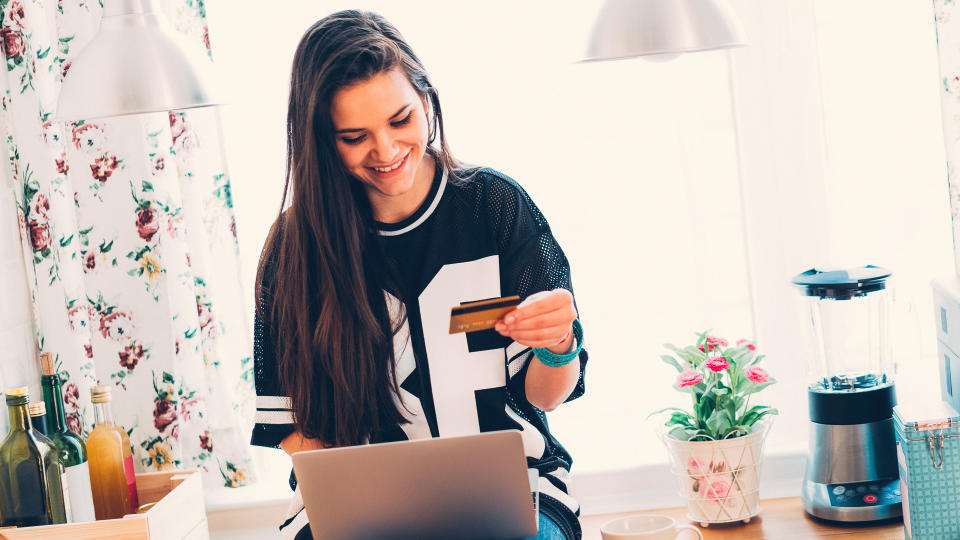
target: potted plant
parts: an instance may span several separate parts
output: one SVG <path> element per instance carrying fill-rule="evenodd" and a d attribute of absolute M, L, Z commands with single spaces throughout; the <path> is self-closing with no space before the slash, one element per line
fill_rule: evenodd
<path fill-rule="evenodd" d="M 752 395 L 777 382 L 759 364 L 763 359 L 752 342 L 740 340 L 730 347 L 726 340 L 703 333 L 699 334 L 695 344 L 681 348 L 669 344 L 664 345 L 675 354 L 660 357 L 679 372 L 673 387 L 692 396 L 692 411 L 671 407 L 651 414 L 669 413 L 662 436 L 671 458 L 671 469 L 678 479 L 681 494 L 686 503 L 689 518 L 705 527 L 710 523 L 747 522 L 759 512 L 759 477 L 763 446 L 775 409 L 755 402 Z"/>

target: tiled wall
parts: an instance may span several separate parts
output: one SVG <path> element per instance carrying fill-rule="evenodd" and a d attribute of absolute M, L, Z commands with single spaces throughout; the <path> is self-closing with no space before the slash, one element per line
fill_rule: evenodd
<path fill-rule="evenodd" d="M 36 368 L 37 362 L 33 360 L 37 357 L 24 261 L 17 224 L 17 214 L 12 192 L 6 172 L 6 167 L 0 169 L 0 391 L 10 387 L 28 385 L 32 396 L 39 396 L 39 374 Z M 8 428 L 8 416 L 5 411 L 6 407 L 0 401 L 0 440 L 4 437 Z M 3 165 L 7 164 L 6 155 L 0 155 Z"/>

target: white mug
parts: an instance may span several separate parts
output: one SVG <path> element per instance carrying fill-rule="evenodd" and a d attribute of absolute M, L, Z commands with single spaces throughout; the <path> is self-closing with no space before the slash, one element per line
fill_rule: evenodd
<path fill-rule="evenodd" d="M 640 514 L 632 516 L 616 519 L 601 526 L 601 535 L 603 540 L 674 540 L 682 537 L 690 537 L 690 535 L 682 535 L 685 530 L 693 531 L 699 540 L 704 540 L 701 531 L 692 525 L 678 525 L 675 519 L 666 515 L 648 514 Z"/>

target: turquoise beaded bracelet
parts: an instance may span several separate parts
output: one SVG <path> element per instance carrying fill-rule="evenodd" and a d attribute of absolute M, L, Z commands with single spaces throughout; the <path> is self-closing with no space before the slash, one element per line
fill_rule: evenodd
<path fill-rule="evenodd" d="M 561 355 L 553 353 L 548 348 L 534 348 L 533 351 L 537 358 L 543 363 L 552 367 L 561 367 L 568 364 L 578 357 L 583 347 L 583 331 L 582 326 L 579 320 L 576 318 L 573 322 L 573 336 L 577 345 L 575 349 L 569 353 Z"/>

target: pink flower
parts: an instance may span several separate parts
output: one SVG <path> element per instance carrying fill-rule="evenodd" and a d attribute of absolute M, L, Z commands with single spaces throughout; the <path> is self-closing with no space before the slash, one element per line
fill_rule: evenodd
<path fill-rule="evenodd" d="M 47 196 L 39 192 L 34 198 L 32 206 L 33 216 L 39 216 L 45 220 L 49 220 L 50 202 Z"/>
<path fill-rule="evenodd" d="M 8 6 L 8 16 L 13 25 L 20 29 L 24 29 L 24 24 L 25 14 L 23 6 L 20 1 L 16 0 Z"/>
<path fill-rule="evenodd" d="M 3 28 L 0 32 L 0 41 L 2 41 L 4 51 L 8 59 L 14 60 L 22 56 L 26 49 L 25 42 L 21 33 L 10 28 Z"/>
<path fill-rule="evenodd" d="M 742 339 L 735 342 L 738 347 L 742 345 L 746 344 L 746 346 L 749 350 L 754 351 L 756 350 L 756 346 L 747 340 L 746 339 Z"/>
<path fill-rule="evenodd" d="M 715 372 L 720 372 L 724 370 L 729 368 L 728 361 L 724 357 L 720 356 L 715 356 L 717 357 L 712 357 L 707 360 L 705 365 L 710 369 Z"/>
<path fill-rule="evenodd" d="M 764 383 L 769 382 L 770 378 L 769 374 L 762 368 L 756 366 L 752 366 L 745 369 L 744 373 L 749 380 L 755 383 Z"/>
<path fill-rule="evenodd" d="M 705 494 L 706 498 L 714 501 L 721 502 L 725 500 L 729 495 L 732 487 L 730 482 L 725 478 L 719 477 L 707 478 L 707 489 Z"/>
<path fill-rule="evenodd" d="M 166 430 L 168 426 L 177 420 L 177 409 L 176 404 L 168 399 L 159 398 L 155 400 L 154 421 L 154 425 L 158 432 L 162 432 Z"/>
<path fill-rule="evenodd" d="M 96 269 L 96 252 L 89 252 L 84 256 L 83 263 L 83 268 L 85 273 L 88 273 Z"/>
<path fill-rule="evenodd" d="M 103 146 L 105 142 L 105 135 L 102 129 L 95 124 L 84 123 L 79 125 L 75 124 L 72 131 L 72 141 L 77 150 L 92 151 L 99 151 Z"/>
<path fill-rule="evenodd" d="M 93 177 L 101 183 L 105 183 L 115 170 L 119 167 L 120 163 L 116 157 L 110 154 L 104 154 L 103 156 L 95 159 L 93 164 L 89 164 Z"/>
<path fill-rule="evenodd" d="M 66 420 L 68 429 L 79 435 L 83 435 L 82 424 L 80 414 L 76 412 L 66 414 Z"/>
<path fill-rule="evenodd" d="M 200 444 L 201 448 L 207 452 L 212 452 L 213 447 L 212 442 L 210 438 L 209 430 L 207 430 L 199 436 L 200 440 Z"/>
<path fill-rule="evenodd" d="M 70 382 L 65 385 L 63 389 L 63 398 L 67 409 L 71 411 L 75 411 L 79 410 L 79 387 L 74 383 Z"/>
<path fill-rule="evenodd" d="M 698 349 L 702 352 L 712 351 L 715 347 L 724 347 L 728 346 L 727 340 L 720 338 L 713 337 L 707 336 L 705 345 L 698 346 Z"/>
<path fill-rule="evenodd" d="M 32 246 L 35 251 L 43 251 L 50 248 L 52 241 L 51 235 L 49 227 L 46 223 L 42 223 L 32 220 L 28 225 Z"/>
<path fill-rule="evenodd" d="M 676 382 L 677 387 L 682 388 L 695 385 L 703 382 L 703 378 L 701 374 L 695 370 L 691 369 L 687 369 L 678 375 Z"/>
<path fill-rule="evenodd" d="M 711 349 L 715 346 L 720 346 L 724 347 L 728 346 L 727 340 L 721 338 L 711 337 L 707 337 L 706 340 L 707 344 L 709 345 Z"/>
<path fill-rule="evenodd" d="M 139 236 L 144 240 L 148 242 L 152 240 L 153 236 L 158 232 L 159 226 L 157 213 L 153 210 L 152 206 L 149 205 L 138 210 L 136 224 Z"/>
<path fill-rule="evenodd" d="M 118 311 L 116 311 L 101 318 L 99 331 L 103 337 L 114 341 L 121 342 L 127 341 L 134 327 L 132 318 L 128 314 Z"/>
<path fill-rule="evenodd" d="M 118 353 L 120 365 L 129 371 L 133 371 L 141 359 L 144 359 L 144 351 L 142 345 L 135 342 L 132 342 Z"/>

